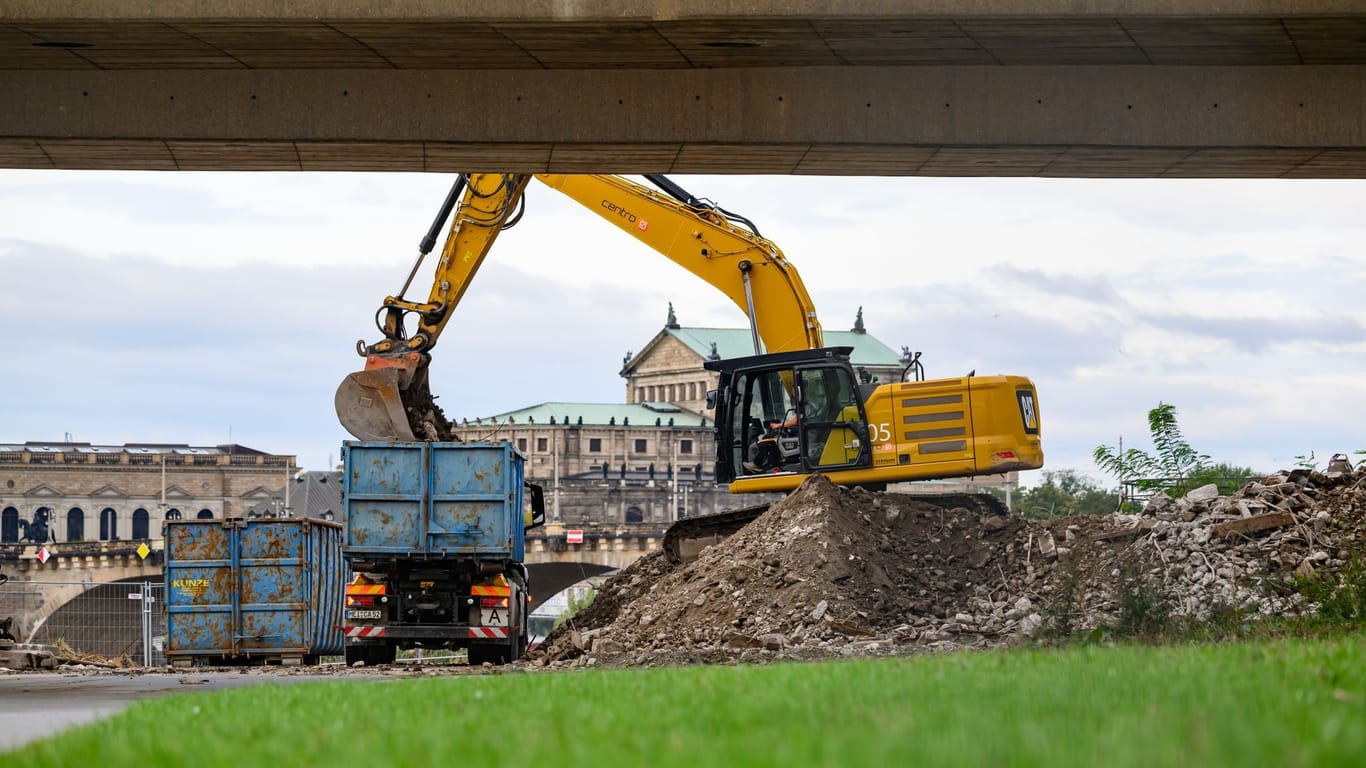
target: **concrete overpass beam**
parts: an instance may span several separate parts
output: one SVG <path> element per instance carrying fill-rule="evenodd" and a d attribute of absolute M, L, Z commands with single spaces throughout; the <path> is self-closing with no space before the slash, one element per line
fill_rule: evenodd
<path fill-rule="evenodd" d="M 1120 66 L 785 67 L 737 69 L 585 71 L 325 70 L 9 71 L 0 81 L 0 102 L 10 107 L 0 122 L 0 166 L 67 168 L 446 171 L 486 168 L 511 171 L 1056 176 L 1366 176 L 1366 66 Z"/>

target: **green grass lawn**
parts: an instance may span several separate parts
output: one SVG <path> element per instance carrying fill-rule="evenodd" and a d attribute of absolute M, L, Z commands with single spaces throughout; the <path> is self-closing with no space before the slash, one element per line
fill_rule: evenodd
<path fill-rule="evenodd" d="M 257 686 L 210 694 L 185 694 L 137 704 L 117 716 L 9 753 L 6 766 L 71 766 L 514 766 L 868 765 L 1221 766 L 1366 765 L 1366 637 L 1175 647 L 1093 647 L 806 664 L 613 670 Z"/>

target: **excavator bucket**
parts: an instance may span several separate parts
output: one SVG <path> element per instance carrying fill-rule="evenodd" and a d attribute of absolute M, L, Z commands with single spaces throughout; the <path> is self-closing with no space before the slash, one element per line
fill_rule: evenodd
<path fill-rule="evenodd" d="M 338 387 L 334 401 L 338 418 L 345 429 L 356 438 L 365 441 L 413 442 L 416 438 L 410 426 L 400 393 L 403 380 L 407 377 L 404 371 L 395 367 L 368 368 L 349 374 Z"/>

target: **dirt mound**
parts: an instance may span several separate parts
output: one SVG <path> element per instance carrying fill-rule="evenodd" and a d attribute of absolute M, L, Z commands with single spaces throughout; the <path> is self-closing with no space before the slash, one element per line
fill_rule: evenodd
<path fill-rule="evenodd" d="M 652 555 L 607 581 L 594 604 L 563 631 L 552 635 L 544 647 L 546 659 L 575 658 L 590 650 L 596 655 L 726 649 L 820 649 L 861 641 L 885 645 L 916 641 L 915 618 L 952 619 L 971 596 L 989 581 L 1003 594 L 1002 569 L 1025 556 L 1014 541 L 1024 526 L 1023 520 L 983 517 L 965 508 L 945 509 L 909 496 L 840 488 L 817 475 L 725 542 L 706 549 L 696 561 L 671 569 L 660 555 Z"/>
<path fill-rule="evenodd" d="M 1332 574 L 1363 548 L 1366 512 L 1365 471 L 1328 476 L 1309 472 L 1282 473 L 1248 485 L 1232 497 L 1221 497 L 1209 486 L 1176 500 L 1159 495 L 1142 514 L 1070 518 L 1041 522 L 940 505 L 915 496 L 840 488 L 818 474 L 728 540 L 704 550 L 697 560 L 674 568 L 657 552 L 607 580 L 594 603 L 550 637 L 533 659 L 533 664 L 642 664 L 875 654 L 1001 645 L 1043 632 L 1083 631 L 1119 621 L 1139 592 L 1171 614 L 1202 617 L 1223 609 L 1272 615 L 1302 608 L 1293 594 L 1276 595 L 1267 584 L 1317 572 Z"/>

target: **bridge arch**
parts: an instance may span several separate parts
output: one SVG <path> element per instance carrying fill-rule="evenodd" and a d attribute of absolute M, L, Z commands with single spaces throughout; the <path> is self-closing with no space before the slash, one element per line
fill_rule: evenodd
<path fill-rule="evenodd" d="M 530 608 L 532 612 L 550 598 L 575 584 L 588 578 L 613 572 L 617 569 L 611 566 L 579 562 L 553 562 L 527 565 L 531 595 Z"/>
<path fill-rule="evenodd" d="M 130 595 L 141 595 L 143 583 L 152 583 L 155 600 L 153 604 L 152 627 L 153 635 L 164 635 L 166 624 L 163 577 L 159 574 L 153 577 L 133 576 L 105 583 L 83 584 L 74 593 L 64 590 L 49 590 L 54 593 L 53 602 L 66 597 L 32 628 L 27 641 L 56 647 L 60 642 L 77 651 L 113 659 L 126 656 L 136 664 L 146 665 L 148 660 L 143 658 L 143 600 L 130 599 Z"/>

